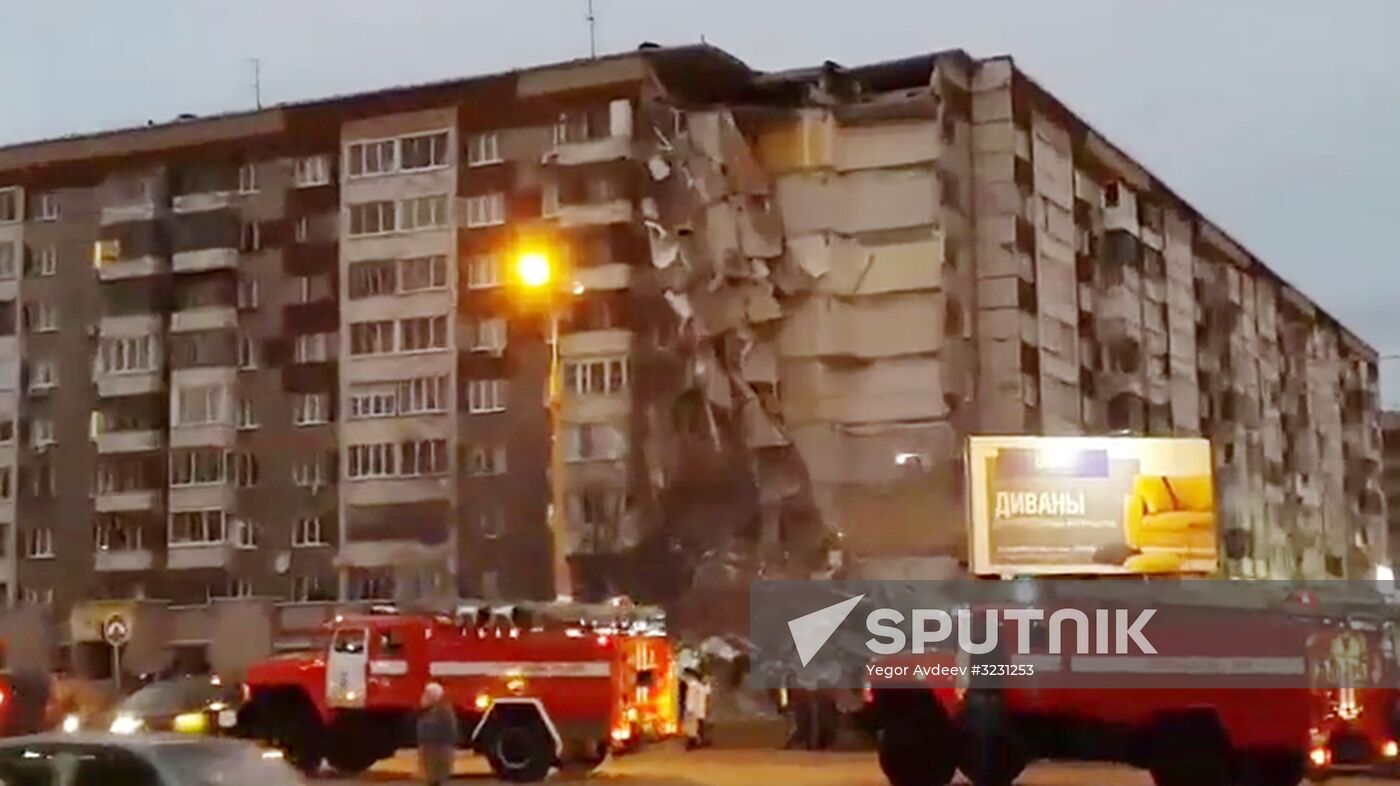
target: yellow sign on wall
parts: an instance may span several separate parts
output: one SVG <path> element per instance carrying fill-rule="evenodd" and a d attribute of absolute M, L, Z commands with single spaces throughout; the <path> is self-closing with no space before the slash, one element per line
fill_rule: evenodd
<path fill-rule="evenodd" d="M 968 449 L 970 534 L 973 572 L 981 575 L 1215 573 L 1219 567 L 1218 532 L 1210 443 L 1199 438 L 1073 437 L 972 437 Z"/>

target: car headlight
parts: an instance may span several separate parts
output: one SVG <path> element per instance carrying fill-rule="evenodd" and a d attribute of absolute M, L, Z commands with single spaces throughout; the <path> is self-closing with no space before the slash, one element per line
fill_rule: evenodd
<path fill-rule="evenodd" d="M 109 730 L 112 734 L 125 735 L 134 734 L 142 729 L 145 724 L 142 719 L 126 713 L 121 713 L 116 716 L 110 725 Z"/>
<path fill-rule="evenodd" d="M 207 731 L 208 721 L 206 716 L 203 712 L 181 713 L 173 718 L 172 728 L 175 732 L 187 734 L 201 734 Z"/>
<path fill-rule="evenodd" d="M 70 734 L 77 733 L 81 727 L 81 718 L 76 714 L 69 714 L 64 717 L 61 728 L 63 732 Z"/>

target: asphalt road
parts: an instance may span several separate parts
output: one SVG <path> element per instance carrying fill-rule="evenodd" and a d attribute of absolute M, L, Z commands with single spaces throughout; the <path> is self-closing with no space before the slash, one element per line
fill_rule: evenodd
<path fill-rule="evenodd" d="M 824 786 L 887 786 L 871 753 L 816 753 L 789 751 L 737 750 L 686 752 L 677 746 L 666 745 L 607 763 L 585 781 L 607 786 Z M 1018 786 L 1152 786 L 1148 774 L 1130 768 L 1081 764 L 1042 764 L 1033 766 L 1017 782 Z M 330 786 L 352 786 L 413 782 L 414 757 L 409 751 L 392 760 L 383 762 L 360 780 L 333 779 L 317 782 Z M 499 782 L 490 778 L 489 771 L 479 759 L 463 756 L 457 765 L 458 782 L 468 786 L 490 786 Z M 1378 786 L 1400 783 L 1395 781 L 1346 777 L 1328 781 L 1328 786 Z M 549 783 L 565 782 L 555 777 Z"/>

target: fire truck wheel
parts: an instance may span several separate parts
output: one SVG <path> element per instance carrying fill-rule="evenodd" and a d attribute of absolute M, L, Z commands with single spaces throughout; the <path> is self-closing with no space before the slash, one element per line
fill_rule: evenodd
<path fill-rule="evenodd" d="M 1198 713 L 1190 712 L 1160 718 L 1151 731 L 1148 767 L 1156 786 L 1230 786 L 1233 780 L 1232 753 L 1228 737 L 1214 713 Z"/>
<path fill-rule="evenodd" d="M 947 786 L 956 771 L 956 760 L 953 748 L 950 744 L 950 729 L 933 726 L 894 721 L 887 724 L 879 731 L 877 746 L 880 767 L 892 786 Z"/>
<path fill-rule="evenodd" d="M 240 713 L 240 727 L 245 725 L 249 736 L 263 741 L 282 751 L 287 762 L 305 774 L 314 775 L 319 771 L 322 760 L 323 728 L 319 717 L 306 698 L 299 693 L 283 692 L 271 692 L 259 696 Z"/>
<path fill-rule="evenodd" d="M 378 761 L 379 757 L 375 751 L 367 747 L 348 744 L 344 741 L 339 741 L 328 746 L 326 753 L 326 761 L 337 774 L 344 776 L 356 775 L 368 769 Z"/>
<path fill-rule="evenodd" d="M 485 747 L 485 753 L 494 775 L 501 780 L 520 783 L 541 781 L 547 776 L 555 761 L 555 749 L 553 739 L 542 723 L 536 719 L 492 724 Z"/>
<path fill-rule="evenodd" d="M 559 766 L 560 772 L 568 778 L 578 778 L 586 775 L 601 765 L 608 755 L 608 748 L 606 744 L 597 740 L 582 740 L 566 746 L 566 753 Z"/>

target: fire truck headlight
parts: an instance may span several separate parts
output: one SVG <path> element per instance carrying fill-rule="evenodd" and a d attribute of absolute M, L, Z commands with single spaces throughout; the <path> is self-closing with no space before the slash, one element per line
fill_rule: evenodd
<path fill-rule="evenodd" d="M 67 714 L 62 721 L 62 732 L 72 734 L 79 732 L 81 725 L 81 720 L 77 714 Z"/>
<path fill-rule="evenodd" d="M 127 735 L 134 734 L 139 731 L 144 727 L 144 720 L 131 715 L 123 713 L 116 716 L 110 724 L 109 730 L 112 734 L 121 735 Z"/>
<path fill-rule="evenodd" d="M 479 711 L 484 711 L 490 707 L 492 700 L 488 694 L 482 693 L 475 696 L 474 706 Z"/>
<path fill-rule="evenodd" d="M 1391 759 L 1395 758 L 1400 755 L 1400 744 L 1393 740 L 1388 740 L 1381 746 L 1381 753 L 1384 758 Z"/>
<path fill-rule="evenodd" d="M 1326 767 L 1330 760 L 1330 753 L 1327 748 L 1321 747 L 1315 747 L 1309 751 L 1309 759 L 1312 764 L 1317 767 Z"/>

